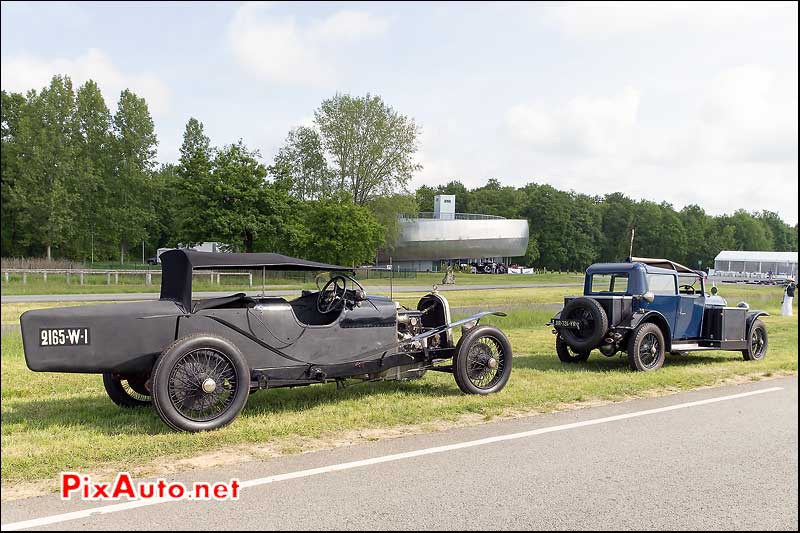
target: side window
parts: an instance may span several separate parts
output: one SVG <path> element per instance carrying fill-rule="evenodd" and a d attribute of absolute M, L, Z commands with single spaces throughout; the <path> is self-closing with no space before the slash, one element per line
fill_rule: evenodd
<path fill-rule="evenodd" d="M 628 282 L 628 273 L 614 273 L 612 274 L 593 274 L 591 280 L 591 289 L 592 293 L 602 293 L 625 294 L 627 290 Z"/>
<path fill-rule="evenodd" d="M 694 295 L 700 295 L 702 291 L 701 281 L 699 276 L 691 275 L 679 275 L 678 278 L 679 291 L 681 294 Z"/>
<path fill-rule="evenodd" d="M 677 293 L 675 278 L 674 276 L 666 274 L 648 274 L 647 276 L 648 290 L 652 292 L 656 295 L 676 295 Z"/>

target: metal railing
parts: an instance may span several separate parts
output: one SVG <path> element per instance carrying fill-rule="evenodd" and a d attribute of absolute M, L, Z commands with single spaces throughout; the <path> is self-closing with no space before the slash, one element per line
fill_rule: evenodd
<path fill-rule="evenodd" d="M 505 220 L 505 217 L 491 215 L 467 213 L 454 213 L 454 219 L 456 220 Z M 415 219 L 436 219 L 434 216 L 434 212 L 420 212 L 413 215 L 409 214 L 401 214 L 400 218 L 412 220 Z M 452 219 L 444 218 L 440 218 L 436 220 L 454 220 Z"/>

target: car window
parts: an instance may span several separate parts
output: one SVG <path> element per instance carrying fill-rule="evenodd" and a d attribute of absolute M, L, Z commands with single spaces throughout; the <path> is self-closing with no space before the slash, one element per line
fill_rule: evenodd
<path fill-rule="evenodd" d="M 675 277 L 667 274 L 648 274 L 647 276 L 648 290 L 656 295 L 676 295 L 676 290 Z"/>
<path fill-rule="evenodd" d="M 690 275 L 679 275 L 678 278 L 679 292 L 682 294 L 695 294 L 699 295 L 702 291 L 701 282 L 699 276 L 688 274 Z"/>
<path fill-rule="evenodd" d="M 591 287 L 592 293 L 600 293 L 623 294 L 627 293 L 628 279 L 628 273 L 610 273 L 606 274 L 593 274 L 591 280 Z"/>

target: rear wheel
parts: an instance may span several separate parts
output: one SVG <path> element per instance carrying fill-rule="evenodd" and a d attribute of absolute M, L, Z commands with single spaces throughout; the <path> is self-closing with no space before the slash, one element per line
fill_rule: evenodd
<path fill-rule="evenodd" d="M 166 424 L 177 430 L 195 432 L 218 429 L 232 422 L 244 407 L 250 392 L 250 372 L 246 362 L 236 346 L 226 339 L 208 334 L 196 334 L 177 341 L 160 356 L 153 371 L 153 402 L 159 414 Z"/>
<path fill-rule="evenodd" d="M 751 328 L 750 338 L 747 349 L 742 351 L 745 360 L 760 360 L 764 358 L 766 354 L 768 346 L 768 337 L 765 324 L 760 320 L 756 320 Z"/>
<path fill-rule="evenodd" d="M 477 326 L 468 331 L 458 342 L 453 363 L 453 372 L 457 384 L 462 391 L 467 394 L 479 394 L 483 395 L 500 391 L 506 384 L 510 376 L 512 365 L 512 353 L 510 344 L 506 336 L 497 328 L 490 326 Z"/>
<path fill-rule="evenodd" d="M 560 336 L 556 336 L 556 350 L 559 360 L 564 363 L 579 363 L 584 362 L 589 359 L 590 350 L 578 351 L 572 349 Z"/>
<path fill-rule="evenodd" d="M 146 378 L 142 377 L 127 378 L 113 373 L 103 373 L 103 380 L 104 387 L 111 400 L 117 405 L 124 408 L 132 408 L 149 406 L 151 403 L 151 397 L 149 392 L 145 386 Z"/>
<path fill-rule="evenodd" d="M 656 370 L 662 367 L 665 360 L 665 345 L 663 333 L 659 327 L 653 323 L 646 323 L 639 326 L 632 334 L 628 346 L 628 357 L 630 366 L 632 370 L 645 371 L 651 371 Z"/>

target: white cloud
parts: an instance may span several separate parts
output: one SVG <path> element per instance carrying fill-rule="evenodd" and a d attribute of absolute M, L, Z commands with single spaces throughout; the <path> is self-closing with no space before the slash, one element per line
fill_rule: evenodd
<path fill-rule="evenodd" d="M 640 98 L 638 90 L 628 87 L 621 94 L 611 97 L 575 97 L 556 109 L 539 102 L 517 104 L 509 110 L 506 117 L 507 125 L 512 137 L 535 149 L 547 152 L 559 152 L 579 155 L 614 154 L 629 147 L 636 124 Z"/>
<path fill-rule="evenodd" d="M 325 85 L 336 80 L 337 64 L 335 56 L 337 49 L 384 33 L 389 25 L 387 19 L 362 11 L 342 10 L 326 18 L 302 25 L 291 16 L 279 16 L 269 12 L 272 6 L 267 3 L 246 3 L 238 9 L 229 27 L 230 43 L 238 63 L 252 74 L 264 80 L 285 85 L 316 86 Z"/>
<path fill-rule="evenodd" d="M 59 58 L 47 59 L 26 54 L 22 54 L 2 59 L 2 88 L 6 90 L 24 92 L 30 89 L 39 90 L 49 84 L 53 75 L 61 74 L 70 76 L 76 88 L 87 80 L 91 79 L 97 82 L 109 107 L 114 108 L 122 90 L 128 88 L 146 100 L 152 114 L 157 117 L 167 111 L 170 98 L 170 90 L 157 76 L 146 73 L 126 73 L 118 68 L 106 53 L 91 47 L 85 54 L 72 58 Z"/>
<path fill-rule="evenodd" d="M 785 12 L 787 17 L 797 18 L 797 4 L 787 2 L 729 2 L 722 5 L 718 2 L 608 2 L 593 1 L 589 2 L 565 2 L 550 4 L 545 16 L 548 21 L 568 37 L 578 39 L 601 40 L 620 36 L 626 38 L 670 32 L 686 33 L 699 30 L 705 33 L 734 32 L 743 26 L 762 24 L 774 17 L 776 10 Z"/>

